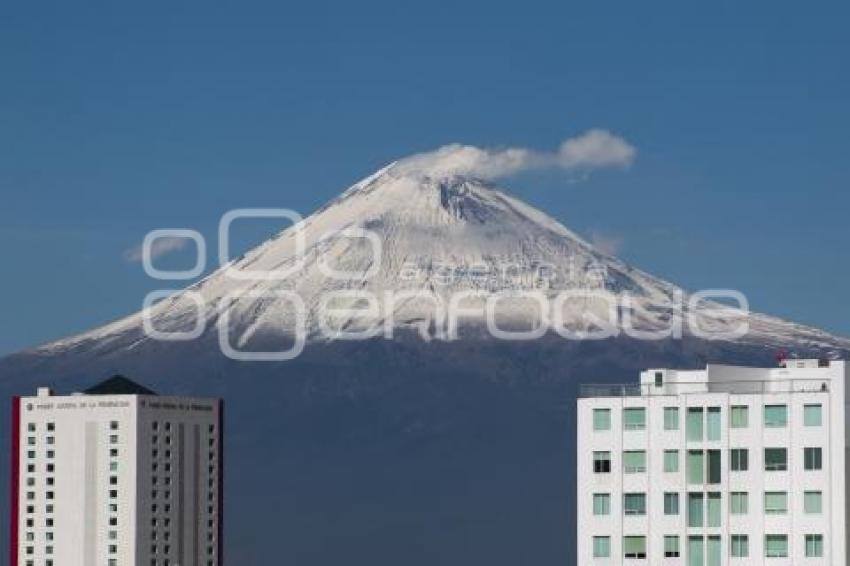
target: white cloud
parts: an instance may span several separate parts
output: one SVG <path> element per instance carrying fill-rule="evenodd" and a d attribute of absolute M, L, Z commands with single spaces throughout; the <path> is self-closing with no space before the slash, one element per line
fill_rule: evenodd
<path fill-rule="evenodd" d="M 478 147 L 458 144 L 447 145 L 430 152 L 420 153 L 401 160 L 394 167 L 401 173 L 441 177 L 455 175 L 466 175 L 486 179 L 494 179 L 533 169 L 562 169 L 568 171 L 587 172 L 604 168 L 626 168 L 634 161 L 637 150 L 623 138 L 601 129 L 593 129 L 575 137 L 563 141 L 557 151 L 545 152 L 524 148 L 484 149 Z"/>
<path fill-rule="evenodd" d="M 175 252 L 184 249 L 190 240 L 185 237 L 162 237 L 155 239 L 151 245 L 150 254 L 151 252 L 151 259 L 156 259 Z M 138 262 L 142 261 L 143 253 L 143 245 L 140 244 L 129 249 L 124 252 L 124 258 L 130 262 Z"/>

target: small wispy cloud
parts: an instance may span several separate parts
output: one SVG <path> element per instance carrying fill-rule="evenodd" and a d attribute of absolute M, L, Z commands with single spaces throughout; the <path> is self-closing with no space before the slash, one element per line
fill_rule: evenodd
<path fill-rule="evenodd" d="M 590 242 L 596 249 L 605 254 L 610 255 L 617 255 L 622 250 L 623 244 L 623 239 L 619 237 L 606 234 L 595 231 L 591 233 Z"/>
<path fill-rule="evenodd" d="M 486 149 L 467 145 L 451 144 L 430 152 L 420 153 L 401 160 L 394 165 L 399 172 L 409 174 L 417 173 L 430 176 L 466 175 L 491 180 L 533 169 L 558 169 L 583 173 L 606 168 L 624 168 L 632 165 L 637 153 L 636 148 L 623 138 L 602 129 L 593 129 L 575 137 L 563 141 L 556 151 L 547 152 L 524 148 Z"/>
<path fill-rule="evenodd" d="M 190 241 L 189 239 L 180 237 L 161 237 L 154 240 L 150 248 L 151 259 L 156 259 L 181 250 L 185 248 Z M 141 262 L 143 255 L 143 246 L 141 244 L 125 250 L 124 255 L 125 260 L 129 262 Z"/>

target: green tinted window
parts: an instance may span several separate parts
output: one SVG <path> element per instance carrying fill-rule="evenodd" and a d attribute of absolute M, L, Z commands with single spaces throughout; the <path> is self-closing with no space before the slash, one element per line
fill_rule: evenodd
<path fill-rule="evenodd" d="M 679 409 L 676 407 L 664 407 L 664 430 L 679 430 Z"/>
<path fill-rule="evenodd" d="M 805 557 L 823 557 L 823 535 L 805 535 Z"/>
<path fill-rule="evenodd" d="M 787 492 L 765 492 L 765 514 L 787 514 Z"/>
<path fill-rule="evenodd" d="M 593 494 L 593 511 L 594 515 L 610 515 L 610 494 Z"/>
<path fill-rule="evenodd" d="M 703 493 L 688 493 L 688 526 L 691 528 L 699 528 L 704 526 L 704 497 Z"/>
<path fill-rule="evenodd" d="M 703 441 L 703 409 L 691 407 L 687 409 L 686 426 L 686 432 L 687 440 L 692 441 Z"/>
<path fill-rule="evenodd" d="M 748 494 L 745 492 L 732 492 L 730 495 L 730 514 L 748 514 Z"/>
<path fill-rule="evenodd" d="M 687 475 L 689 484 L 700 484 L 704 483 L 704 453 L 700 450 L 689 450 L 687 456 Z"/>
<path fill-rule="evenodd" d="M 822 425 L 822 406 L 819 404 L 804 405 L 804 425 L 808 427 L 818 427 Z"/>
<path fill-rule="evenodd" d="M 720 407 L 709 407 L 707 411 L 706 421 L 707 427 L 707 441 L 719 441 L 721 434 L 721 412 Z"/>
<path fill-rule="evenodd" d="M 748 449 L 730 449 L 730 471 L 748 471 Z"/>
<path fill-rule="evenodd" d="M 679 454 L 678 450 L 664 450 L 664 472 L 678 472 L 679 468 Z"/>
<path fill-rule="evenodd" d="M 765 557 L 787 557 L 788 551 L 787 535 L 765 535 Z"/>
<path fill-rule="evenodd" d="M 732 557 L 741 558 L 749 556 L 748 547 L 748 535 L 731 535 L 731 540 L 730 549 Z"/>
<path fill-rule="evenodd" d="M 806 491 L 804 494 L 804 512 L 808 514 L 818 514 L 822 513 L 822 493 L 819 491 Z"/>
<path fill-rule="evenodd" d="M 610 409 L 593 409 L 593 429 L 596 431 L 606 431 L 611 429 L 611 413 Z"/>
<path fill-rule="evenodd" d="M 764 425 L 769 428 L 779 428 L 787 426 L 787 405 L 766 405 L 764 408 Z"/>
<path fill-rule="evenodd" d="M 679 515 L 679 493 L 664 493 L 664 515 Z"/>
<path fill-rule="evenodd" d="M 730 409 L 730 426 L 733 428 L 746 428 L 748 425 L 748 406 L 732 406 Z"/>
<path fill-rule="evenodd" d="M 623 540 L 624 556 L 626 558 L 646 558 L 646 538 L 643 536 L 625 536 Z"/>
<path fill-rule="evenodd" d="M 593 557 L 598 558 L 606 558 L 610 557 L 610 537 L 604 536 L 593 536 Z"/>
<path fill-rule="evenodd" d="M 634 473 L 646 472 L 646 456 L 645 451 L 627 451 L 623 453 L 624 471 L 626 474 Z"/>
<path fill-rule="evenodd" d="M 680 557 L 679 537 L 674 535 L 665 535 L 664 538 L 664 547 L 665 557 L 671 558 L 672 557 Z"/>
<path fill-rule="evenodd" d="M 689 536 L 688 541 L 688 566 L 704 566 L 704 546 L 705 544 L 704 537 L 700 536 Z"/>
<path fill-rule="evenodd" d="M 722 513 L 721 506 L 721 493 L 709 493 L 707 499 L 707 526 L 712 528 L 721 526 L 721 517 Z"/>
<path fill-rule="evenodd" d="M 722 559 L 721 540 L 719 536 L 710 536 L 707 538 L 706 559 L 706 566 L 721 566 Z"/>
<path fill-rule="evenodd" d="M 624 515 L 645 515 L 646 511 L 646 495 L 643 493 L 626 493 L 624 496 Z"/>
<path fill-rule="evenodd" d="M 626 430 L 644 430 L 646 426 L 646 410 L 643 408 L 628 408 L 623 410 L 624 428 Z"/>

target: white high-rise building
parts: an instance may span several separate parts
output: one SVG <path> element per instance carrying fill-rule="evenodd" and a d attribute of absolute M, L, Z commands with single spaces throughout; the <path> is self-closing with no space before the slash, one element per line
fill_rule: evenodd
<path fill-rule="evenodd" d="M 843 361 L 788 360 L 780 367 L 768 369 L 712 365 L 703 370 L 685 371 L 662 369 L 642 371 L 640 383 L 626 386 L 590 386 L 583 388 L 578 402 L 577 451 L 577 564 L 581 566 L 627 564 L 709 566 L 732 565 L 847 565 L 847 521 L 846 459 L 848 455 L 845 413 L 848 366 Z"/>
<path fill-rule="evenodd" d="M 220 566 L 222 562 L 222 401 L 213 399 L 161 397 L 119 375 L 78 395 L 58 396 L 41 387 L 35 396 L 13 398 L 11 546 L 11 566 Z"/>

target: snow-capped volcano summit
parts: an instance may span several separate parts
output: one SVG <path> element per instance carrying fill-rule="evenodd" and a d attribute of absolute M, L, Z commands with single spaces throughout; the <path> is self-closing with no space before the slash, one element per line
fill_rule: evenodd
<path fill-rule="evenodd" d="M 560 223 L 482 179 L 438 169 L 437 174 L 402 160 L 386 167 L 354 185 L 319 210 L 235 260 L 230 261 L 198 283 L 150 308 L 148 325 L 162 333 L 184 333 L 202 327 L 198 340 L 213 340 L 226 324 L 229 342 L 237 349 L 251 350 L 253 343 L 266 343 L 302 332 L 312 342 L 339 338 L 343 335 L 394 337 L 397 329 L 415 328 L 424 339 L 452 339 L 452 323 L 472 327 L 484 325 L 487 296 L 500 294 L 494 313 L 499 326 L 532 329 L 542 324 L 543 310 L 557 304 L 560 328 L 578 335 L 605 327 L 612 337 L 620 334 L 626 326 L 662 336 L 674 331 L 674 320 L 687 318 L 689 295 L 674 285 L 632 267 L 599 250 Z M 746 317 L 750 330 L 735 340 L 775 347 L 837 349 L 850 348 L 850 342 L 816 330 L 765 316 L 741 314 L 725 323 L 737 325 Z M 41 351 L 54 352 L 92 348 L 100 355 L 140 348 L 152 339 L 146 331 L 142 312 L 91 332 L 45 346 Z M 556 302 L 560 293 L 587 291 L 590 296 Z M 465 309 L 463 318 L 452 316 L 451 308 Z M 545 308 L 534 302 L 541 297 L 551 302 Z M 681 333 L 693 333 L 686 323 Z"/>

